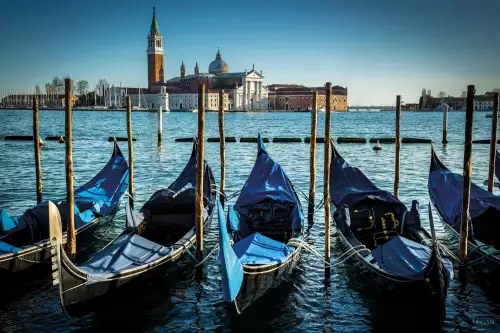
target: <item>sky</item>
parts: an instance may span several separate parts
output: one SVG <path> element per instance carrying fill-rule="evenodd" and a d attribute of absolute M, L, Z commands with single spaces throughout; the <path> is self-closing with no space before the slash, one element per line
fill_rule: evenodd
<path fill-rule="evenodd" d="M 441 91 L 457 96 L 470 84 L 475 84 L 477 94 L 500 87 L 500 0 L 377 0 L 243 1 L 103 0 L 76 1 L 72 0 L 3 0 L 0 12 L 0 93 L 32 91 L 37 84 L 42 87 L 55 76 L 70 76 L 75 80 L 87 79 L 92 89 L 102 77 L 115 85 L 147 87 L 146 37 L 149 31 L 154 5 L 163 39 L 165 78 L 179 76 L 180 65 L 183 60 L 188 73 L 193 73 L 197 61 L 202 72 L 206 72 L 219 47 L 231 73 L 251 70 L 253 63 L 265 76 L 264 84 L 282 83 L 321 86 L 328 81 L 348 88 L 349 105 L 393 105 L 399 93 L 405 103 L 417 102 L 423 88 L 431 89 L 434 96 Z"/>

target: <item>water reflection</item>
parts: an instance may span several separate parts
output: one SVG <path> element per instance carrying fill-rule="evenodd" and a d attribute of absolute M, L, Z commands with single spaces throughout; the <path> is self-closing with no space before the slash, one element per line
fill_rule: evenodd
<path fill-rule="evenodd" d="M 471 279 L 463 288 L 456 279 L 451 282 L 447 300 L 447 318 L 441 326 L 425 326 L 426 317 L 417 315 L 424 307 L 413 306 L 410 301 L 395 304 L 369 293 L 371 288 L 349 261 L 332 268 L 330 284 L 324 285 L 324 263 L 320 257 L 304 252 L 297 270 L 290 281 L 268 294 L 241 316 L 234 316 L 226 311 L 220 291 L 221 278 L 215 259 L 209 259 L 204 267 L 201 282 L 196 280 L 192 262 L 187 261 L 191 266 L 174 277 L 143 281 L 114 297 L 98 311 L 77 321 L 68 321 L 62 313 L 56 288 L 50 285 L 50 276 L 30 276 L 21 283 L 7 286 L 10 292 L 0 292 L 0 327 L 5 330 L 30 331 L 107 330 L 111 325 L 123 331 L 188 331 L 205 330 L 308 331 L 406 331 L 420 328 L 424 331 L 441 330 L 499 331 L 500 327 L 499 302 L 485 296 L 485 292 Z M 136 206 L 140 207 L 157 190 L 169 185 L 181 172 L 191 153 L 192 143 L 175 143 L 175 137 L 193 137 L 197 132 L 197 115 L 192 113 L 165 113 L 163 143 L 158 147 L 156 113 L 132 113 L 134 138 Z M 73 139 L 75 185 L 82 184 L 92 177 L 108 160 L 112 143 L 106 141 L 109 136 L 126 137 L 126 115 L 120 112 L 75 112 Z M 0 206 L 13 215 L 19 215 L 36 203 L 33 143 L 0 140 Z M 402 113 L 401 137 L 431 138 L 441 159 L 452 171 L 461 172 L 463 165 L 464 113 L 449 113 L 448 145 L 442 145 L 441 113 Z M 258 131 L 268 137 L 310 137 L 310 116 L 306 113 L 261 113 L 257 114 L 227 114 L 225 120 L 226 136 L 256 136 Z M 408 206 L 414 198 L 420 201 L 424 227 L 428 228 L 426 205 L 429 199 L 427 185 L 430 155 L 430 144 L 401 144 L 400 198 Z M 395 144 L 385 144 L 381 152 L 373 151 L 373 144 L 338 144 L 337 149 L 350 164 L 358 167 L 380 188 L 393 192 Z M 335 137 L 394 137 L 394 117 L 392 113 L 356 113 L 332 115 L 332 132 Z M 272 157 L 280 163 L 295 186 L 307 193 L 309 184 L 309 144 L 271 144 L 267 146 Z M 41 151 L 44 199 L 65 197 L 65 178 L 64 145 L 49 140 Z M 241 189 L 255 162 L 256 144 L 238 143 L 226 144 L 226 193 L 230 194 Z M 0 111 L 0 135 L 31 135 L 31 111 Z M 324 254 L 324 211 L 322 207 L 315 211 L 314 219 L 305 228 L 306 239 L 320 254 Z M 57 136 L 64 134 L 64 112 L 40 111 L 40 137 Z M 474 144 L 473 149 L 473 181 L 481 185 L 487 179 L 489 145 Z M 123 208 L 115 218 L 108 233 L 101 235 L 94 246 L 97 250 L 121 232 L 125 221 Z M 220 174 L 218 144 L 206 142 L 205 157 L 218 181 Z M 321 201 L 323 190 L 323 144 L 317 144 L 316 205 Z M 491 126 L 490 119 L 480 116 L 474 118 L 474 139 L 488 138 Z M 206 114 L 206 137 L 218 137 L 218 114 Z M 218 230 L 215 223 L 208 231 L 205 251 L 209 252 L 217 242 Z M 438 217 L 434 211 L 438 238 L 455 251 Z M 338 239 L 332 236 L 332 258 L 334 262 L 345 250 L 340 247 Z M 318 137 L 323 136 L 324 113 L 318 114 Z M 127 142 L 119 142 L 123 155 L 128 156 Z M 301 197 L 305 215 L 309 204 Z M 235 204 L 235 197 L 226 204 Z"/>

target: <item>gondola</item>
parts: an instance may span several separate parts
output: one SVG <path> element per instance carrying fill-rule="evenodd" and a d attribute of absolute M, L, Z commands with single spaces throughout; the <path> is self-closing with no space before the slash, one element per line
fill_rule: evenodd
<path fill-rule="evenodd" d="M 88 182 L 74 191 L 74 209 L 75 215 L 74 220 L 76 231 L 78 250 L 86 247 L 94 240 L 93 233 L 97 228 L 110 221 L 114 216 L 122 198 L 128 187 L 128 165 L 115 141 L 112 156 L 102 170 Z M 11 218 L 4 210 L 0 210 L 0 275 L 4 276 L 23 271 L 38 263 L 50 261 L 49 234 L 49 221 L 47 213 L 48 202 L 45 201 L 28 210 L 21 217 Z M 63 231 L 66 231 L 67 211 L 66 199 L 54 201 L 62 217 Z"/>
<path fill-rule="evenodd" d="M 196 157 L 196 143 L 195 141 L 190 159 L 178 177 L 168 188 L 157 190 L 137 213 L 127 203 L 126 210 L 126 228 L 117 238 L 83 264 L 75 265 L 68 257 L 62 246 L 59 220 L 55 217 L 51 222 L 50 231 L 57 254 L 52 257 L 53 267 L 57 267 L 54 276 L 54 284 L 59 285 L 60 301 L 65 314 L 69 317 L 78 317 L 93 311 L 96 304 L 112 295 L 115 290 L 140 277 L 150 277 L 155 273 L 173 271 L 179 259 L 188 251 L 193 251 L 193 245 L 196 241 L 195 224 L 195 201 L 197 164 Z M 210 223 L 216 200 L 215 182 L 211 169 L 205 160 L 204 165 L 203 207 L 204 226 L 206 231 Z"/>
<path fill-rule="evenodd" d="M 500 277 L 500 233 L 500 196 L 495 195 L 473 183 L 472 182 L 470 193 L 469 228 L 467 262 L 480 273 L 485 273 L 498 294 L 497 282 Z M 431 148 L 431 160 L 428 181 L 428 188 L 431 199 L 447 229 L 450 233 L 454 241 L 458 242 L 460 238 L 461 214 L 462 210 L 463 176 L 452 172 L 439 160 L 434 150 Z"/>
<path fill-rule="evenodd" d="M 304 218 L 301 205 L 291 182 L 279 164 L 273 161 L 269 155 L 259 133 L 257 158 L 253 168 L 234 206 L 228 206 L 227 223 L 220 203 L 218 210 L 220 234 L 219 241 L 220 250 L 219 255 L 219 262 L 222 273 L 222 288 L 224 301 L 240 314 L 272 287 L 287 279 L 292 273 L 300 258 L 301 243 L 304 224 Z"/>
<path fill-rule="evenodd" d="M 351 254 L 355 264 L 375 287 L 389 297 L 405 297 L 426 305 L 441 320 L 445 314 L 445 303 L 449 282 L 453 277 L 453 268 L 450 260 L 442 257 L 437 243 L 421 225 L 418 201 L 414 200 L 410 210 L 400 201 L 388 192 L 378 188 L 357 168 L 350 166 L 333 147 L 330 170 L 330 197 L 336 208 L 333 216 L 340 240 Z"/>

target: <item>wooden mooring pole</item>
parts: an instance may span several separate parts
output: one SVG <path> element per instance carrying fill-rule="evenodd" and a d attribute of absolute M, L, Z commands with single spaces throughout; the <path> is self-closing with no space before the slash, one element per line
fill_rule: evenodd
<path fill-rule="evenodd" d="M 496 148 L 498 125 L 499 99 L 499 93 L 494 93 L 493 101 L 492 124 L 491 134 L 490 151 L 489 171 L 488 178 L 488 191 L 492 193 L 494 192 L 494 179 L 496 155 Z"/>
<path fill-rule="evenodd" d="M 442 143 L 444 144 L 448 143 L 447 136 L 448 115 L 449 106 L 446 104 L 442 104 L 443 110 L 443 136 Z"/>
<path fill-rule="evenodd" d="M 395 164 L 395 170 L 394 191 L 394 195 L 397 199 L 399 194 L 400 171 L 400 155 L 401 141 L 400 130 L 401 108 L 401 96 L 397 94 L 396 101 L 396 136 L 395 143 L 396 141 Z"/>
<path fill-rule="evenodd" d="M 41 165 L 40 150 L 39 127 L 39 115 L 38 99 L 35 95 L 33 98 L 33 132 L 34 150 L 35 156 L 36 178 L 36 189 L 37 205 L 43 201 L 42 190 L 42 178 Z"/>
<path fill-rule="evenodd" d="M 203 203 L 204 159 L 204 134 L 205 112 L 205 84 L 200 84 L 198 91 L 198 127 L 197 150 L 197 167 L 196 190 L 196 257 L 199 261 L 203 261 Z"/>
<path fill-rule="evenodd" d="M 331 146 L 330 148 L 331 128 L 331 107 L 332 83 L 327 81 L 326 86 L 326 96 L 325 119 L 325 130 L 324 153 L 324 196 L 325 218 L 325 262 L 325 279 L 330 279 L 330 263 L 331 259 L 330 250 L 330 188 L 330 154 Z"/>
<path fill-rule="evenodd" d="M 221 194 L 220 195 L 220 201 L 224 206 L 225 198 L 225 144 L 224 121 L 224 90 L 219 90 L 219 106 L 218 115 L 219 127 L 220 149 L 220 165 L 221 171 L 220 190 Z"/>
<path fill-rule="evenodd" d="M 472 170 L 472 131 L 473 123 L 474 101 L 475 89 L 474 85 L 469 85 L 467 92 L 466 114 L 465 131 L 464 164 L 464 169 L 463 173 L 464 177 L 463 186 L 463 195 L 462 210 L 460 236 L 460 261 L 464 264 L 467 258 L 468 228 L 470 201 L 470 194 Z"/>
<path fill-rule="evenodd" d="M 313 95 L 313 101 L 311 113 L 311 126 L 310 149 L 310 182 L 309 195 L 308 218 L 309 222 L 312 222 L 315 208 L 315 185 L 316 177 L 315 173 L 316 169 L 316 143 L 317 121 L 318 92 L 314 90 Z"/>
<path fill-rule="evenodd" d="M 162 115 L 162 107 L 160 103 L 158 106 L 158 143 L 161 143 L 162 141 L 163 124 Z"/>
<path fill-rule="evenodd" d="M 131 97 L 129 96 L 126 97 L 127 115 L 127 125 L 128 145 L 129 159 L 128 157 L 129 163 L 129 183 L 128 187 L 129 197 L 129 204 L 132 209 L 134 208 L 135 193 L 134 184 L 134 170 L 133 165 L 134 161 L 133 146 L 132 125 L 131 112 L 132 114 Z"/>
<path fill-rule="evenodd" d="M 66 250 L 70 257 L 74 258 L 76 251 L 76 235 L 74 221 L 74 200 L 73 177 L 72 143 L 72 80 L 68 78 L 65 81 L 65 128 L 66 150 L 66 155 L 65 159 L 66 163 L 66 182 L 67 200 L 66 198 L 67 206 L 67 237 Z"/>

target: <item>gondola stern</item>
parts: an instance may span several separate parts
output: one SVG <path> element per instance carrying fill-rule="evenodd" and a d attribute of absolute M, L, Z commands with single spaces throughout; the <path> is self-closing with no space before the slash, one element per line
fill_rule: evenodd
<path fill-rule="evenodd" d="M 63 241 L 61 217 L 59 211 L 53 202 L 49 201 L 48 206 L 49 225 L 51 249 L 52 279 L 53 286 L 58 286 L 61 306 L 66 317 L 71 318 L 66 308 L 70 305 L 65 293 L 71 289 L 75 289 L 74 287 L 70 288 L 65 283 L 75 279 L 76 273 L 74 276 L 70 273 L 73 268 L 74 271 L 75 266 L 67 255 L 63 248 Z M 79 277 L 76 284 L 82 285 L 85 281 Z"/>
<path fill-rule="evenodd" d="M 112 157 L 123 157 L 123 155 L 120 149 L 116 140 L 115 138 L 114 143 L 113 152 Z"/>
<path fill-rule="evenodd" d="M 433 146 L 431 144 L 431 157 L 430 168 L 429 172 L 444 170 L 448 170 L 445 165 L 441 162 L 437 155 Z"/>
<path fill-rule="evenodd" d="M 259 131 L 258 136 L 258 141 L 257 139 L 258 147 L 258 154 L 263 153 L 268 154 L 268 153 L 265 146 L 263 139 Z"/>

